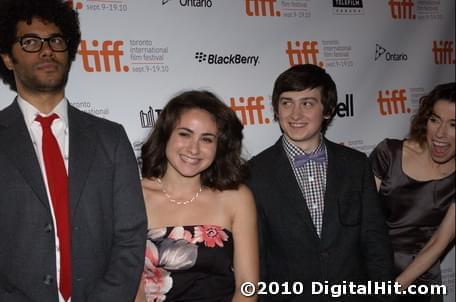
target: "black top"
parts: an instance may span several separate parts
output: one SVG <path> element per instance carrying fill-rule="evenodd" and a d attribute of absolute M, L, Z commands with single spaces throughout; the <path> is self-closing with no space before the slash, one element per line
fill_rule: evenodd
<path fill-rule="evenodd" d="M 418 181 L 405 174 L 402 169 L 402 155 L 403 141 L 392 139 L 384 139 L 375 149 L 370 156 L 374 173 L 381 180 L 380 195 L 383 207 L 385 211 L 386 220 L 395 253 L 396 274 L 401 273 L 431 237 L 442 221 L 451 203 L 455 201 L 455 177 L 454 173 L 444 178 L 426 181 Z M 420 281 L 427 283 L 434 281 L 439 282 L 441 276 L 438 262 L 429 272 L 423 275 Z"/>

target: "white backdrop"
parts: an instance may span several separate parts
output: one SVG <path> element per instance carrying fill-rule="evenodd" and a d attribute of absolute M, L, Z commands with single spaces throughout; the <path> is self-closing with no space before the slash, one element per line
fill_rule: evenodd
<path fill-rule="evenodd" d="M 274 142 L 281 135 L 278 126 L 274 121 L 270 103 L 273 83 L 278 74 L 294 64 L 303 63 L 317 64 L 325 68 L 337 83 L 339 96 L 338 114 L 327 134 L 328 138 L 368 153 L 385 137 L 403 138 L 407 133 L 410 117 L 417 108 L 419 98 L 439 83 L 455 81 L 455 0 L 208 0 L 76 0 L 70 3 L 80 12 L 82 35 L 80 50 L 71 72 L 67 93 L 69 100 L 78 108 L 123 124 L 137 153 L 146 135 L 154 125 L 157 113 L 171 97 L 182 90 L 203 88 L 213 91 L 237 112 L 245 125 L 244 155 L 249 158 Z M 451 292 L 446 301 L 454 301 L 455 266 L 452 256 L 443 263 L 443 277 Z M 7 106 L 15 95 L 0 83 L 0 108 Z"/>

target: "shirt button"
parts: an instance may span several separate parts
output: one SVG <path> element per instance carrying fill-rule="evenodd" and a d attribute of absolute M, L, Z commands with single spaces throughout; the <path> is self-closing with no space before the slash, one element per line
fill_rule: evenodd
<path fill-rule="evenodd" d="M 53 283 L 54 279 L 52 275 L 47 274 L 47 276 L 46 274 L 43 278 L 43 282 L 44 284 L 49 286 L 50 285 Z"/>

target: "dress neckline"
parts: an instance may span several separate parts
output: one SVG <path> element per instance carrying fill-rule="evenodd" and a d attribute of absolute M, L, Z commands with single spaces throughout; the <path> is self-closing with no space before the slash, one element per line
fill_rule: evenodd
<path fill-rule="evenodd" d="M 202 226 L 207 227 L 216 227 L 228 232 L 232 234 L 232 231 L 220 225 L 212 224 L 191 224 L 187 225 L 181 225 L 165 226 L 149 228 L 148 227 L 147 231 L 153 230 L 157 230 L 161 229 L 166 228 L 167 232 L 170 228 L 171 229 L 178 227 L 181 227 L 185 229 L 187 228 L 202 227 Z"/>
<path fill-rule="evenodd" d="M 415 182 L 416 183 L 424 183 L 422 184 L 429 183 L 443 181 L 450 177 L 454 177 L 456 172 L 456 171 L 454 171 L 450 174 L 444 177 L 436 179 L 422 180 L 418 180 L 410 176 L 406 173 L 405 172 L 403 168 L 403 153 L 404 143 L 406 139 L 402 139 L 401 141 L 399 153 L 399 166 L 401 174 L 403 175 L 411 181 Z"/>

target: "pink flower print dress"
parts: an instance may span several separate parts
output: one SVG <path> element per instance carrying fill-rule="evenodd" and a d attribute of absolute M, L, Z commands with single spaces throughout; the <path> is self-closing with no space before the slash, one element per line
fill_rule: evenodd
<path fill-rule="evenodd" d="M 195 226 L 186 226 L 166 227 L 149 230 L 146 249 L 144 272 L 143 273 L 145 293 L 147 302 L 178 301 L 223 302 L 231 301 L 235 288 L 233 267 L 233 243 L 232 234 L 229 230 L 213 225 L 199 225 Z"/>

